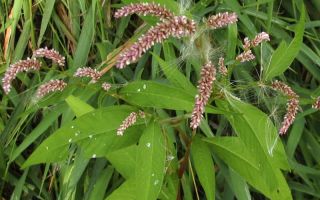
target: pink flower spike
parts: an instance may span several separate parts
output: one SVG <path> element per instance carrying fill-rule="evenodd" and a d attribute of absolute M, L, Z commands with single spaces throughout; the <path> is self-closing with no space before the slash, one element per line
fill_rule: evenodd
<path fill-rule="evenodd" d="M 36 50 L 33 52 L 33 56 L 34 58 L 43 57 L 47 58 L 52 60 L 54 62 L 59 64 L 57 65 L 64 66 L 65 64 L 65 57 L 64 57 L 57 52 L 57 51 L 53 49 L 49 50 L 46 46 L 45 48 L 40 48 Z"/>
<path fill-rule="evenodd" d="M 278 91 L 287 96 L 291 98 L 298 98 L 298 95 L 293 91 L 291 87 L 290 87 L 284 83 L 280 81 L 276 80 L 277 81 L 272 82 L 271 86 L 274 90 Z"/>
<path fill-rule="evenodd" d="M 211 28 L 214 29 L 221 28 L 228 25 L 229 24 L 236 23 L 238 21 L 237 16 L 237 14 L 233 12 L 234 13 L 223 12 L 225 13 L 219 13 L 215 15 L 209 17 L 207 21 L 207 25 Z"/>
<path fill-rule="evenodd" d="M 41 66 L 41 62 L 40 62 L 34 58 L 33 59 L 27 58 L 27 60 L 21 60 L 15 63 L 10 65 L 10 66 L 5 73 L 5 74 L 2 80 L 2 86 L 4 90 L 4 91 L 7 95 L 11 90 L 11 83 L 16 77 L 19 72 L 27 72 L 31 70 L 39 70 Z"/>
<path fill-rule="evenodd" d="M 104 82 L 101 86 L 105 91 L 109 91 L 111 87 L 112 87 L 110 83 Z"/>
<path fill-rule="evenodd" d="M 101 76 L 100 72 L 95 69 L 93 69 L 89 67 L 85 67 L 81 68 L 78 68 L 74 75 L 74 77 L 90 77 L 91 79 L 90 83 L 96 83 L 101 77 Z"/>
<path fill-rule="evenodd" d="M 245 39 L 244 37 L 244 42 L 243 47 L 245 50 L 246 51 L 250 49 L 251 47 L 251 42 L 247 36 Z"/>
<path fill-rule="evenodd" d="M 299 104 L 299 100 L 296 98 L 292 98 L 288 101 L 287 106 L 287 112 L 282 123 L 282 127 L 280 128 L 279 133 L 280 135 L 284 135 L 287 131 L 288 129 L 294 121 L 295 118 L 297 113 Z"/>
<path fill-rule="evenodd" d="M 158 24 L 150 29 L 146 34 L 141 36 L 132 46 L 119 55 L 117 60 L 116 67 L 120 69 L 124 68 L 125 66 L 137 61 L 142 55 L 144 53 L 149 49 L 156 43 L 160 43 L 171 36 L 178 38 L 191 35 L 195 32 L 196 25 L 194 21 L 189 19 L 184 16 L 176 16 L 175 18 L 169 19 L 164 22 Z"/>
<path fill-rule="evenodd" d="M 195 98 L 195 103 L 191 118 L 190 126 L 192 129 L 196 129 L 200 124 L 201 120 L 203 116 L 202 115 L 204 112 L 206 104 L 207 104 L 212 92 L 212 85 L 216 78 L 216 70 L 214 66 L 211 62 L 208 62 L 201 70 L 199 83 L 197 89 L 198 87 L 198 93 Z"/>
<path fill-rule="evenodd" d="M 49 93 L 57 91 L 62 91 L 66 86 L 67 85 L 64 81 L 60 80 L 50 80 L 50 81 L 44 84 L 39 87 L 36 93 L 37 98 L 41 98 Z"/>
<path fill-rule="evenodd" d="M 119 136 L 123 136 L 124 131 L 128 128 L 136 123 L 137 117 L 137 113 L 135 112 L 131 112 L 133 113 L 129 113 L 131 114 L 125 119 L 117 130 L 117 135 Z"/>
<path fill-rule="evenodd" d="M 236 57 L 236 60 L 240 62 L 244 62 L 253 60 L 254 58 L 255 60 L 255 56 L 253 55 L 251 50 L 246 50 L 248 51 L 245 51 Z"/>
<path fill-rule="evenodd" d="M 320 96 L 318 97 L 317 97 L 316 101 L 313 103 L 312 108 L 320 110 Z"/>
<path fill-rule="evenodd" d="M 224 63 L 224 58 L 222 57 L 219 58 L 219 64 L 218 62 L 219 68 L 219 72 L 224 76 L 226 76 L 228 73 L 227 69 Z"/>
<path fill-rule="evenodd" d="M 117 10 L 114 15 L 115 18 L 118 18 L 126 16 L 133 14 L 143 15 L 144 16 L 149 15 L 156 16 L 163 20 L 164 19 L 174 18 L 174 14 L 159 4 L 151 3 L 136 3 L 138 4 L 133 4 L 126 6 L 122 7 L 122 8 Z"/>
<path fill-rule="evenodd" d="M 258 46 L 258 45 L 264 41 L 270 41 L 269 34 L 266 33 L 266 32 L 262 32 L 257 35 L 255 37 L 251 42 L 251 46 L 254 47 Z"/>

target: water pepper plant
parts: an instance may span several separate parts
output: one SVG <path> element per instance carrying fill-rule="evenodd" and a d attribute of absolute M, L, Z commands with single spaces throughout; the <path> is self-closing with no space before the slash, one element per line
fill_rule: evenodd
<path fill-rule="evenodd" d="M 173 1 L 166 5 L 166 1 L 126 3 L 131 1 L 126 0 L 124 4 L 114 6 L 113 18 L 116 36 L 112 44 L 104 29 L 108 25 L 99 23 L 95 28 L 95 19 L 104 17 L 102 7 L 96 0 L 86 9 L 87 15 L 83 23 L 83 30 L 77 35 L 67 34 L 66 38 L 71 41 L 67 48 L 60 40 L 61 53 L 54 48 L 40 47 L 45 33 L 43 26 L 49 22 L 42 20 L 38 46 L 32 45 L 32 57 L 14 62 L 7 67 L 2 79 L 2 86 L 5 97 L 16 107 L 16 98 L 21 96 L 26 101 L 23 105 L 24 114 L 15 111 L 8 116 L 8 124 L 1 135 L 3 150 L 10 152 L 3 178 L 8 183 L 10 165 L 16 163 L 26 173 L 34 169 L 39 170 L 34 176 L 41 176 L 41 187 L 33 190 L 42 199 L 77 199 L 82 196 L 86 199 L 229 199 L 248 199 L 262 197 L 270 199 L 294 199 L 293 185 L 287 181 L 288 174 L 295 167 L 303 167 L 293 159 L 293 152 L 283 141 L 302 128 L 299 114 L 308 115 L 320 111 L 320 93 L 308 94 L 301 89 L 296 91 L 283 75 L 292 64 L 302 46 L 305 28 L 306 14 L 303 4 L 299 7 L 299 19 L 294 25 L 294 35 L 289 45 L 284 41 L 274 50 L 273 37 L 269 35 L 270 25 L 260 27 L 265 31 L 238 30 L 238 23 L 248 25 L 250 20 L 239 4 L 231 1 L 205 8 L 210 3 L 196 3 L 189 11 Z M 89 54 L 91 44 L 83 37 L 93 38 L 94 30 L 98 32 L 101 40 L 95 47 L 100 53 Z M 21 126 L 37 116 L 39 111 L 43 113 L 32 128 L 12 128 L 16 122 Z M 78 5 L 70 13 L 84 9 L 80 4 L 62 1 L 58 8 L 68 5 Z M 46 2 L 46 7 L 53 16 L 58 15 L 53 9 L 55 2 Z M 72 21 L 66 29 L 74 30 L 79 21 Z M 22 188 L 12 193 L 22 197 Z M 7 183 L 1 184 L 1 191 L 8 189 Z M 106 4 L 109 13 L 111 3 L 102 1 L 102 5 Z M 289 139 L 288 145 L 296 144 L 296 139 Z M 77 44 L 72 41 L 74 37 L 80 38 Z M 74 57 L 68 55 L 68 51 L 74 52 Z M 28 191 L 33 189 L 26 186 L 23 190 Z M 50 190 L 56 190 L 56 194 L 50 194 Z M 59 179 L 59 184 L 54 184 L 55 179 Z M 48 20 L 50 15 L 43 13 Z M 249 38 L 244 33 L 251 33 Z M 12 145 L 11 140 L 17 141 Z"/>

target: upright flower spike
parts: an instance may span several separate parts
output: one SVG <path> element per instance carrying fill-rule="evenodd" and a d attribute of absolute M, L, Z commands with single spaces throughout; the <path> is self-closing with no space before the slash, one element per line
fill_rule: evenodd
<path fill-rule="evenodd" d="M 91 79 L 90 83 L 96 83 L 101 77 L 101 76 L 100 72 L 95 69 L 93 69 L 89 67 L 85 67 L 81 68 L 78 68 L 74 75 L 74 77 L 90 77 Z"/>
<path fill-rule="evenodd" d="M 121 69 L 130 64 L 137 61 L 142 55 L 144 53 L 156 43 L 160 43 L 171 36 L 178 38 L 191 35 L 195 32 L 196 25 L 194 21 L 188 19 L 184 16 L 177 16 L 158 24 L 150 29 L 146 34 L 141 36 L 132 46 L 119 55 L 117 60 L 116 67 Z"/>
<path fill-rule="evenodd" d="M 172 18 L 174 17 L 174 14 L 159 4 L 151 3 L 136 3 L 138 4 L 133 4 L 126 6 L 123 7 L 115 12 L 114 16 L 115 18 L 119 18 L 133 14 L 144 15 L 142 16 L 150 15 L 158 17 L 162 20 Z"/>
<path fill-rule="evenodd" d="M 129 116 L 125 119 L 117 130 L 117 134 L 118 136 L 122 136 L 125 130 L 136 123 L 137 117 L 138 116 L 136 112 L 131 112 Z"/>
<path fill-rule="evenodd" d="M 10 66 L 5 73 L 5 74 L 2 80 L 2 85 L 5 93 L 8 94 L 11 90 L 11 83 L 16 77 L 19 72 L 27 72 L 31 70 L 39 70 L 41 66 L 41 62 L 40 62 L 34 58 L 33 59 L 27 58 L 27 60 L 21 60 L 15 63 L 10 65 Z"/>
<path fill-rule="evenodd" d="M 212 92 L 212 85 L 216 78 L 216 70 L 214 65 L 209 61 L 207 64 L 205 64 L 201 70 L 200 76 L 201 76 L 197 87 L 198 89 L 198 93 L 195 98 L 195 103 L 191 118 L 190 126 L 192 129 L 196 129 L 200 124 L 201 120 L 202 119 L 206 104 L 207 104 Z"/>
<path fill-rule="evenodd" d="M 219 13 L 215 15 L 211 16 L 207 19 L 207 24 L 210 28 L 215 29 L 224 27 L 228 25 L 229 24 L 236 23 L 238 21 L 236 13 L 231 13 L 225 12 L 223 13 Z"/>
<path fill-rule="evenodd" d="M 282 135 L 286 133 L 288 129 L 294 121 L 296 115 L 298 110 L 299 102 L 299 97 L 289 86 L 284 83 L 277 80 L 273 82 L 271 86 L 274 90 L 278 91 L 285 95 L 289 98 L 287 105 L 287 111 L 285 115 L 283 120 L 282 125 L 279 131 L 279 134 Z"/>
<path fill-rule="evenodd" d="M 226 76 L 228 72 L 224 62 L 224 58 L 222 57 L 219 58 L 219 64 L 218 62 L 219 68 L 219 72 L 224 76 Z"/>
<path fill-rule="evenodd" d="M 57 51 L 53 49 L 49 50 L 46 46 L 45 48 L 40 48 L 36 50 L 33 52 L 33 56 L 34 58 L 43 57 L 50 59 L 54 62 L 61 66 L 64 66 L 65 62 L 65 57 L 64 57 L 57 52 Z"/>
<path fill-rule="evenodd" d="M 39 87 L 36 93 L 37 98 L 39 98 L 39 99 L 51 92 L 60 91 L 61 91 L 65 88 L 67 84 L 62 80 L 50 80 L 50 81 L 44 84 Z"/>
<path fill-rule="evenodd" d="M 312 108 L 320 110 L 320 96 L 318 97 L 317 97 L 316 101 L 313 103 Z"/>

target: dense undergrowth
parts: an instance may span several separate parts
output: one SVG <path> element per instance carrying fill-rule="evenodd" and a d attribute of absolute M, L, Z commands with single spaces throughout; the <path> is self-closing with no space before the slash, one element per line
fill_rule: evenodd
<path fill-rule="evenodd" d="M 2 81 L 0 112 L 0 199 L 111 199 L 277 199 L 320 199 L 320 142 L 319 138 L 320 106 L 320 51 L 319 47 L 320 5 L 318 0 L 294 0 L 290 1 L 272 0 L 250 0 L 240 1 L 230 0 L 170 1 L 164 0 L 144 1 L 140 0 L 106 1 L 66 0 L 16 1 L 2 0 L 0 6 L 0 70 Z M 140 2 L 155 2 L 166 8 L 169 12 L 151 12 L 152 16 L 146 15 L 114 16 L 115 11 L 127 5 Z M 216 23 L 213 14 L 230 12 L 223 24 Z M 157 33 L 163 29 L 168 30 L 158 37 L 156 43 L 150 42 L 150 31 Z M 31 72 L 26 66 L 25 60 L 33 63 Z M 48 49 L 56 49 L 50 53 L 48 60 Z M 60 85 L 52 87 L 58 79 Z M 93 79 L 85 78 L 89 74 Z M 60 90 L 48 94 L 52 90 Z"/>

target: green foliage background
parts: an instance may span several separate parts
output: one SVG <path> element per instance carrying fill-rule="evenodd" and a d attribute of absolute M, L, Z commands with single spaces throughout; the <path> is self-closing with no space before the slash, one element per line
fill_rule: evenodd
<path fill-rule="evenodd" d="M 270 0 L 203 0 L 192 2 L 189 8 L 183 9 L 187 1 L 154 0 L 177 14 L 183 14 L 200 22 L 203 17 L 226 11 L 236 12 L 239 17 L 239 22 L 223 29 L 210 32 L 210 41 L 213 46 L 213 62 L 217 63 L 220 56 L 225 56 L 230 72 L 229 77 L 216 82 L 210 104 L 206 108 L 206 114 L 196 135 L 192 136 L 189 126 L 189 119 L 193 106 L 199 72 L 203 63 L 197 57 L 189 56 L 182 60 L 181 52 L 190 56 L 194 52 L 184 52 L 183 41 L 171 38 L 161 44 L 157 44 L 136 63 L 122 70 L 113 67 L 115 57 L 127 41 L 135 41 L 139 35 L 156 23 L 157 18 L 135 15 L 117 20 L 112 17 L 114 10 L 130 3 L 147 2 L 134 0 L 112 1 L 60 0 L 2 0 L 0 6 L 0 72 L 2 77 L 10 64 L 32 55 L 33 50 L 46 46 L 54 48 L 66 57 L 67 64 L 64 68 L 43 60 L 44 68 L 39 72 L 19 75 L 13 84 L 15 89 L 7 96 L 1 91 L 0 115 L 0 199 L 85 199 L 90 200 L 147 199 L 320 199 L 320 143 L 319 132 L 320 112 L 311 108 L 311 104 L 320 94 L 320 51 L 319 47 L 320 5 L 318 0 L 294 0 L 290 1 Z M 286 98 L 270 90 L 267 86 L 275 79 L 285 81 L 300 97 L 300 111 L 293 125 L 285 136 L 279 138 L 278 131 L 286 106 Z M 261 31 L 269 32 L 271 41 L 254 49 L 256 60 L 240 64 L 233 61 L 242 50 L 242 41 L 244 37 L 252 38 Z M 72 77 L 78 67 L 89 66 L 106 72 L 101 80 L 112 83 L 112 89 L 107 92 L 102 90 L 99 84 L 88 84 L 88 80 Z M 57 77 L 68 81 L 68 87 L 63 92 L 50 95 L 39 101 L 35 101 L 34 94 L 40 84 Z M 142 110 L 146 113 L 146 119 L 140 119 L 120 137 L 116 135 L 117 128 L 130 112 Z"/>

